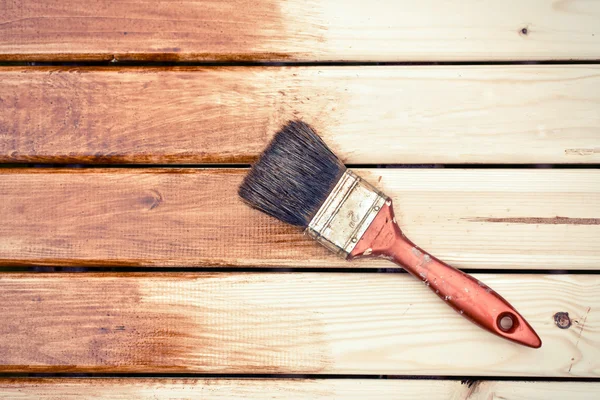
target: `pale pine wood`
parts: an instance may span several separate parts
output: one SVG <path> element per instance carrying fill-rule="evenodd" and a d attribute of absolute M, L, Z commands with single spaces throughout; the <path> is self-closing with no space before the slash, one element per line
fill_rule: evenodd
<path fill-rule="evenodd" d="M 600 68 L 596 66 L 529 66 L 306 67 L 274 68 L 261 67 L 160 69 L 156 68 L 0 68 L 0 162 L 145 163 L 246 163 L 255 159 L 275 132 L 288 120 L 300 118 L 310 123 L 345 162 L 358 164 L 413 163 L 600 163 Z"/>
<path fill-rule="evenodd" d="M 305 399 L 385 399 L 408 400 L 424 397 L 428 400 L 488 400 L 492 399 L 515 400 L 596 400 L 600 394 L 600 384 L 596 382 L 528 382 L 506 381 L 477 381 L 470 384 L 446 380 L 401 380 L 327 379 L 321 380 L 287 379 L 114 379 L 8 379 L 0 380 L 0 396 L 17 400 L 34 398 L 42 400 L 94 398 L 100 399 L 153 400 L 175 398 L 179 400 L 203 398 L 207 400 L 218 399 Z"/>
<path fill-rule="evenodd" d="M 0 264 L 9 265 L 217 266 L 368 267 L 394 267 L 388 260 L 358 260 L 350 263 L 332 254 L 301 233 L 300 229 L 282 223 L 246 206 L 237 196 L 237 188 L 248 169 L 37 169 L 0 169 Z M 600 265 L 600 170 L 388 169 L 357 170 L 394 199 L 398 220 L 407 236 L 433 254 L 459 268 L 576 269 L 598 269 Z"/>
<path fill-rule="evenodd" d="M 379 374 L 486 376 L 543 376 L 598 377 L 600 373 L 600 275 L 496 275 L 478 274 L 474 275 L 499 292 L 524 315 L 543 340 L 542 349 L 530 349 L 499 338 L 477 327 L 443 304 L 437 296 L 408 274 L 290 273 L 204 273 L 190 274 L 165 273 L 161 274 L 0 274 L 0 287 L 3 297 L 0 307 L 0 372 L 165 372 L 242 373 Z M 557 312 L 568 312 L 573 324 L 569 329 L 558 329 L 552 316 Z"/>
<path fill-rule="evenodd" d="M 368 61 L 543 60 L 600 59 L 600 5 L 597 1 L 497 0 L 484 1 L 466 0 L 458 4 L 439 0 L 412 1 L 384 0 L 370 2 L 338 0 L 307 1 L 301 0 L 247 0 L 175 2 L 132 0 L 125 2 L 70 0 L 58 2 L 47 0 L 0 1 L 0 60 L 219 60 L 338 61 L 347 60 Z"/>

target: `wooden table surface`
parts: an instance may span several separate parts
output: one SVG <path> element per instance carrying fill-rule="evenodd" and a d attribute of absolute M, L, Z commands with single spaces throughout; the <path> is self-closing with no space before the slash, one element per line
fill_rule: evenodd
<path fill-rule="evenodd" d="M 598 399 L 600 395 L 600 1 L 517 0 L 461 1 L 226 0 L 170 1 L 0 0 L 0 397 L 22 399 L 320 398 L 443 399 Z M 348 166 L 393 197 L 404 233 L 428 251 L 483 280 L 509 300 L 539 333 L 544 345 L 538 351 L 504 341 L 467 322 L 411 277 L 384 260 L 344 262 L 292 228 L 243 205 L 235 193 L 242 178 L 274 133 L 290 118 L 309 122 Z"/>

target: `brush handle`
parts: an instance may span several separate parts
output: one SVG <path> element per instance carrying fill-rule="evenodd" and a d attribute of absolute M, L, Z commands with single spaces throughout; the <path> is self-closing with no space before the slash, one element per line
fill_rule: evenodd
<path fill-rule="evenodd" d="M 526 346 L 537 348 L 541 347 L 541 340 L 530 325 L 506 300 L 480 281 L 432 256 L 411 242 L 401 231 L 395 220 L 390 199 L 379 212 L 348 258 L 368 256 L 387 258 L 407 270 L 410 274 L 423 281 L 432 291 L 464 317 L 486 330 L 499 336 Z"/>

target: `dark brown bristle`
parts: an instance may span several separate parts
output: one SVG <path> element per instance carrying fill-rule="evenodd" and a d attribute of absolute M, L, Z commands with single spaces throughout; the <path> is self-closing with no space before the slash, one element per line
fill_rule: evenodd
<path fill-rule="evenodd" d="M 300 121 L 292 121 L 283 127 L 276 135 L 245 178 L 239 189 L 239 195 L 252 206 L 284 222 L 306 228 L 346 169 L 344 165 L 326 145 L 310 126 Z"/>

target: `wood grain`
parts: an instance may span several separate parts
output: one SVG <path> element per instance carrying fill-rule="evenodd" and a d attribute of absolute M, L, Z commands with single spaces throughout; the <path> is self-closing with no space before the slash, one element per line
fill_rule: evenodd
<path fill-rule="evenodd" d="M 35 398 L 41 400 L 94 398 L 99 399 L 153 400 L 162 399 L 229 399 L 282 399 L 386 399 L 409 400 L 422 397 L 425 392 L 428 400 L 486 400 L 499 398 L 506 400 L 560 400 L 567 398 L 574 400 L 596 400 L 600 391 L 600 384 L 596 382 L 529 382 L 507 381 L 477 381 L 470 384 L 446 380 L 402 380 L 328 379 L 322 380 L 258 379 L 97 379 L 8 379 L 0 380 L 0 395 L 14 400 Z"/>
<path fill-rule="evenodd" d="M 408 274 L 290 273 L 157 273 L 151 274 L 2 274 L 0 280 L 4 300 L 0 304 L 0 372 L 44 372 L 245 373 L 376 374 L 485 376 L 545 376 L 598 377 L 600 373 L 600 277 L 596 275 L 475 275 L 510 301 L 528 320 L 543 340 L 542 349 L 530 349 L 494 336 L 468 322 Z M 560 329 L 555 324 L 553 314 L 567 311 L 572 323 L 570 329 Z"/>
<path fill-rule="evenodd" d="M 313 125 L 326 141 L 346 163 L 362 164 L 453 163 L 600 163 L 600 67 L 587 65 L 555 66 L 529 66 L 301 67 L 178 68 L 172 69 L 148 68 L 0 68 L 0 162 L 101 163 L 249 163 L 260 154 L 271 137 L 287 120 L 301 118 Z"/>
<path fill-rule="evenodd" d="M 0 265 L 40 265 L 189 266 L 393 267 L 387 260 L 360 260 L 350 263 L 332 254 L 301 233 L 300 229 L 282 223 L 246 206 L 237 196 L 237 188 L 247 169 L 3 169 L 0 174 Z M 433 254 L 459 268 L 576 269 L 598 269 L 600 265 L 600 170 L 384 169 L 362 170 L 357 171 L 394 199 L 398 220 L 407 236 Z"/>
<path fill-rule="evenodd" d="M 124 2 L 69 0 L 58 3 L 48 0 L 2 0 L 0 4 L 0 59 L 9 60 L 194 60 L 350 61 L 567 60 L 575 59 L 596 60 L 600 58 L 600 6 L 596 1 L 496 0 L 486 1 L 466 0 L 458 6 L 441 0 L 411 1 L 383 0 L 370 3 L 367 9 L 361 1 L 326 0 L 322 1 L 284 0 L 262 0 L 250 2 L 246 0 L 176 2 L 132 0 Z"/>

